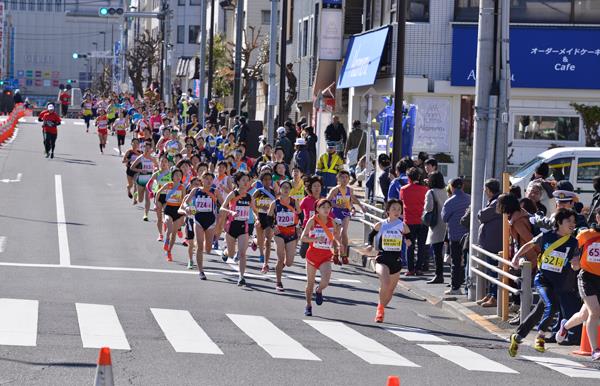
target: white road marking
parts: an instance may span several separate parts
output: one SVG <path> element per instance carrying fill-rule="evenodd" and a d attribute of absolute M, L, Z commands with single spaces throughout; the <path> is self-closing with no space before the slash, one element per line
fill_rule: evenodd
<path fill-rule="evenodd" d="M 267 319 L 261 316 L 228 314 L 227 315 L 238 327 L 274 358 L 307 360 L 320 361 L 320 359 L 301 344 L 286 334 Z"/>
<path fill-rule="evenodd" d="M 188 311 L 184 310 L 178 310 L 151 308 L 151 311 L 155 319 L 176 352 L 187 353 L 218 354 L 224 354 L 219 348 L 196 322 Z"/>
<path fill-rule="evenodd" d="M 440 345 L 420 344 L 418 345 L 436 354 L 441 357 L 454 363 L 470 371 L 479 371 L 514 374 L 518 374 L 518 372 L 509 368 L 502 364 L 489 359 L 482 355 L 460 346 L 448 345 Z"/>
<path fill-rule="evenodd" d="M 7 183 L 9 183 L 20 182 L 22 177 L 22 173 L 18 173 L 16 179 L 12 180 L 13 179 L 4 179 L 0 180 L 0 182 Z"/>
<path fill-rule="evenodd" d="M 82 126 L 86 124 L 84 122 L 76 121 L 72 123 L 75 125 L 82 125 Z"/>
<path fill-rule="evenodd" d="M 327 337 L 338 343 L 363 360 L 370 364 L 410 367 L 421 367 L 412 362 L 374 340 L 360 333 L 340 322 L 317 321 L 307 320 L 303 320 L 308 324 Z"/>
<path fill-rule="evenodd" d="M 38 322 L 38 301 L 34 300 L 12 299 L 0 298 L 0 345 L 25 346 L 36 346 Z"/>
<path fill-rule="evenodd" d="M 109 347 L 112 349 L 117 349 L 130 350 L 130 347 L 113 305 L 107 305 L 76 303 L 76 307 L 83 348 L 94 348 Z"/>
<path fill-rule="evenodd" d="M 117 148 L 113 148 L 113 150 L 117 153 L 119 153 L 119 149 Z"/>
<path fill-rule="evenodd" d="M 398 327 L 386 327 L 385 329 L 390 332 L 399 337 L 408 341 L 415 342 L 429 342 L 446 343 L 447 341 L 439 337 L 432 334 L 428 333 L 421 329 L 416 328 Z"/>
<path fill-rule="evenodd" d="M 60 264 L 62 266 L 69 266 L 71 262 L 68 241 L 64 204 L 61 175 L 55 175 L 56 204 L 59 248 Z"/>
<path fill-rule="evenodd" d="M 0 253 L 2 253 L 5 249 L 6 245 L 6 241 L 8 239 L 4 236 L 0 236 Z"/>
<path fill-rule="evenodd" d="M 525 359 L 531 361 L 572 378 L 577 378 L 600 379 L 600 370 L 586 367 L 582 364 L 577 362 L 562 358 L 540 357 L 520 356 Z"/>

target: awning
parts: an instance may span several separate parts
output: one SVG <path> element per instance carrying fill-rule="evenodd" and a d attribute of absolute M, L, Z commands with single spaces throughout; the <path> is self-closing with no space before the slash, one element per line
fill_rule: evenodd
<path fill-rule="evenodd" d="M 349 43 L 341 73 L 339 78 L 337 87 L 341 89 L 345 88 L 372 85 L 375 80 L 379 65 L 390 27 L 387 26 L 380 29 L 366 33 L 352 36 Z"/>
<path fill-rule="evenodd" d="M 322 61 L 324 60 L 318 62 L 316 71 L 315 82 L 313 86 L 313 95 L 318 95 L 329 87 L 332 94 L 335 92 L 336 74 L 337 61 Z"/>
<path fill-rule="evenodd" d="M 192 58 L 190 57 L 179 57 L 177 63 L 176 72 L 176 76 L 179 77 L 188 77 L 189 75 L 189 70 L 191 65 L 193 65 Z"/>

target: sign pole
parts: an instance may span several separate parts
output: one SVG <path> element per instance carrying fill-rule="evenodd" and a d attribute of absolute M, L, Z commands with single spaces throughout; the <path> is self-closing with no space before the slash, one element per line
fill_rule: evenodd
<path fill-rule="evenodd" d="M 404 65 L 405 43 L 406 11 L 406 0 L 397 0 L 397 34 L 396 55 L 395 78 L 394 107 L 394 120 L 393 141 L 392 164 L 392 170 L 395 164 L 402 158 L 402 131 L 403 103 L 404 97 L 403 93 L 404 83 Z"/>

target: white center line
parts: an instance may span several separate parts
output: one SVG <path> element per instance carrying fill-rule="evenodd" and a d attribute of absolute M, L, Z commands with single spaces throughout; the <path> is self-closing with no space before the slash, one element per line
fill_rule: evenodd
<path fill-rule="evenodd" d="M 67 232 L 67 226 L 65 216 L 64 204 L 61 175 L 55 175 L 56 204 L 59 248 L 60 264 L 62 266 L 69 266 L 71 263 Z"/>
<path fill-rule="evenodd" d="M 76 121 L 72 123 L 75 125 L 85 125 L 85 124 L 84 122 Z"/>

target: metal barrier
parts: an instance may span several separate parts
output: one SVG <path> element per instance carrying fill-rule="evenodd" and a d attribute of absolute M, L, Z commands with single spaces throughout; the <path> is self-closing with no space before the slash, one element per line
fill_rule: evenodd
<path fill-rule="evenodd" d="M 503 306 L 508 304 L 508 293 L 515 295 L 520 295 L 520 314 L 522 319 L 530 312 L 531 308 L 533 295 L 531 284 L 531 271 L 532 269 L 530 261 L 524 261 L 521 266 L 521 276 L 516 276 L 508 272 L 511 265 L 510 261 L 485 250 L 477 245 L 472 245 L 469 270 L 477 276 L 476 286 L 477 298 L 483 298 L 486 286 L 485 280 L 498 285 L 497 294 L 497 315 L 502 317 L 505 322 L 508 318 L 508 307 Z M 501 281 L 484 272 L 483 268 L 494 271 L 504 279 L 509 279 L 515 283 L 515 287 L 510 286 L 506 280 Z M 482 255 L 490 258 L 502 265 L 503 270 L 483 260 Z M 477 267 L 472 266 L 475 261 Z"/>

